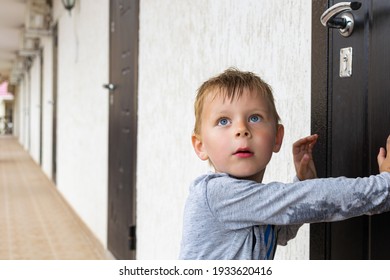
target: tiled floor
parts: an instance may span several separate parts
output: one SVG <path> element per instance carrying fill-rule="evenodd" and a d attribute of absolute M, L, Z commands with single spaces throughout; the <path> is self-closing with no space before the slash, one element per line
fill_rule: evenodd
<path fill-rule="evenodd" d="M 39 167 L 24 150 L 14 137 L 0 136 L 0 259 L 61 259 L 102 259 L 106 257 L 101 245 L 60 195 L 53 184 L 43 173 Z"/>

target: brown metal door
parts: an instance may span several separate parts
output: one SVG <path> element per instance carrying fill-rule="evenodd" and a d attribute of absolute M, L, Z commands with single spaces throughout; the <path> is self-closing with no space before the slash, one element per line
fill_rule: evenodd
<path fill-rule="evenodd" d="M 105 85 L 109 92 L 110 103 L 109 114 L 109 178 L 108 241 L 108 249 L 117 259 L 135 259 L 135 209 L 136 160 L 137 140 L 137 119 L 138 43 L 139 15 L 139 0 L 110 0 L 110 84 Z"/>
<path fill-rule="evenodd" d="M 52 104 L 53 108 L 52 123 L 52 178 L 53 182 L 57 183 L 57 99 L 58 91 L 57 87 L 58 81 L 58 25 L 56 24 L 53 29 L 53 83 Z"/>
<path fill-rule="evenodd" d="M 320 177 L 362 177 L 379 173 L 376 157 L 380 146 L 384 147 L 387 136 L 390 132 L 390 36 L 390 0 L 369 0 L 359 1 L 362 5 L 358 10 L 352 11 L 355 21 L 354 32 L 348 37 L 343 37 L 337 29 L 328 29 L 319 24 L 319 17 L 326 8 L 343 1 L 325 1 L 313 2 L 313 20 L 312 131 L 320 134 L 321 139 L 315 153 L 316 163 Z M 364 216 L 337 223 L 311 225 L 311 259 L 390 259 L 390 214 L 371 216 Z M 340 51 L 346 48 L 352 48 L 352 76 L 340 77 L 340 70 L 350 58 L 340 55 Z"/>

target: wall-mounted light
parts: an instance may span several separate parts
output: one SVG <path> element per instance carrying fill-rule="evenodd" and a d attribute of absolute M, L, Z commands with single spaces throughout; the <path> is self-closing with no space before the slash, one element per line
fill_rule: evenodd
<path fill-rule="evenodd" d="M 71 14 L 71 10 L 74 8 L 76 0 L 62 0 L 62 1 L 64 8 L 68 10 L 69 12 L 69 14 Z"/>

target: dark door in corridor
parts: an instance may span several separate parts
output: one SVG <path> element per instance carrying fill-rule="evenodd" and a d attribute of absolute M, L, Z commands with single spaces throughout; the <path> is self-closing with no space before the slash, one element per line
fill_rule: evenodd
<path fill-rule="evenodd" d="M 312 88 L 312 132 L 321 134 L 315 153 L 319 177 L 360 177 L 378 173 L 377 156 L 380 146 L 385 147 L 387 136 L 390 132 L 390 0 L 363 0 L 359 9 L 351 12 L 355 20 L 355 26 L 352 35 L 348 37 L 341 36 L 338 30 L 324 27 L 319 22 L 321 14 L 329 7 L 342 1 L 332 1 L 322 0 L 313 3 Z M 381 215 L 360 217 L 341 222 L 311 225 L 310 252 L 311 259 L 390 259 L 390 213 Z M 351 61 L 344 51 L 352 51 L 352 62 L 351 75 L 339 72 L 346 69 L 346 62 Z"/>
<path fill-rule="evenodd" d="M 56 24 L 53 29 L 53 74 L 52 101 L 51 103 L 53 107 L 52 124 L 52 179 L 56 184 L 57 180 L 57 100 L 58 90 L 57 86 L 58 76 L 58 24 Z"/>
<path fill-rule="evenodd" d="M 108 249 L 118 259 L 135 259 L 135 224 L 136 220 L 135 215 L 136 154 L 137 148 L 137 112 L 138 48 L 139 4 L 138 0 L 110 0 L 110 83 L 105 86 L 109 92 L 109 168 L 108 235 Z"/>

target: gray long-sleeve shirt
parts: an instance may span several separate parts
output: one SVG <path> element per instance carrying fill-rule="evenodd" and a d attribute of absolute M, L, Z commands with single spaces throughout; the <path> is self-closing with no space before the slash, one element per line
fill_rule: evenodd
<path fill-rule="evenodd" d="M 257 183 L 253 181 L 237 179 L 223 173 L 211 173 L 198 177 L 191 186 L 184 213 L 183 234 L 179 259 L 266 259 L 269 251 L 274 250 L 265 238 L 267 225 L 275 225 L 275 237 L 279 245 L 286 245 L 288 240 L 294 238 L 300 226 L 304 223 L 338 221 L 365 214 L 369 215 L 384 212 L 390 210 L 390 173 L 384 172 L 378 175 L 365 178 L 350 179 L 345 177 L 307 180 L 286 184 L 275 182 L 267 184 Z"/>

